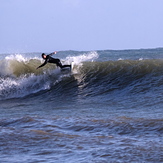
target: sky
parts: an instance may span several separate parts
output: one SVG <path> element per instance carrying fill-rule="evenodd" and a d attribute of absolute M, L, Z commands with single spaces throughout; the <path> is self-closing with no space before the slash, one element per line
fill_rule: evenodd
<path fill-rule="evenodd" d="M 163 47 L 163 0 L 0 0 L 0 53 L 38 52 L 45 52 L 69 50 L 87 51 L 96 50 L 106 50 L 110 49 L 115 50 L 129 49 L 154 48 Z"/>

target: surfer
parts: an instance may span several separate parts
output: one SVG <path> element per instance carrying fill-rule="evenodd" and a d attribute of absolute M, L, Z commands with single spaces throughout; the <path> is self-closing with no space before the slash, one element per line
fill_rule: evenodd
<path fill-rule="evenodd" d="M 58 53 L 56 51 L 47 55 L 44 53 L 42 53 L 42 57 L 45 61 L 43 64 L 38 67 L 37 68 L 37 69 L 42 67 L 46 65 L 48 63 L 53 63 L 57 65 L 57 67 L 63 68 L 68 67 L 72 68 L 71 67 L 71 65 L 62 65 L 61 61 L 59 59 L 51 57 L 52 55 Z"/>

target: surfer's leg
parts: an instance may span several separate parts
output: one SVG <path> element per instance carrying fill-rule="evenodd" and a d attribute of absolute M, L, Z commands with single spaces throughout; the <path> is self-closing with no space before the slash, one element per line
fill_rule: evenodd
<path fill-rule="evenodd" d="M 71 65 L 62 65 L 62 64 L 59 59 L 58 59 L 56 63 L 58 67 L 63 68 L 67 67 L 71 68 Z"/>
<path fill-rule="evenodd" d="M 57 59 L 56 64 L 58 67 L 62 68 L 63 66 L 60 61 L 61 60 Z"/>

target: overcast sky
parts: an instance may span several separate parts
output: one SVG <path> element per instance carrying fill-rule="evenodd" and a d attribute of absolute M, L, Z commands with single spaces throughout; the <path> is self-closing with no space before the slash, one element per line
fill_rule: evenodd
<path fill-rule="evenodd" d="M 19 52 L 49 52 L 57 50 L 101 50 L 112 49 L 116 50 L 123 49 L 128 49 L 151 48 L 163 47 L 163 0 L 0 0 L 0 53 Z"/>

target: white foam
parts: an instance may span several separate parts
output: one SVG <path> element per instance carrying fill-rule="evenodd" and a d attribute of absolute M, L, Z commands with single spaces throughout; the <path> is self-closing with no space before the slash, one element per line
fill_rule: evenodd
<path fill-rule="evenodd" d="M 29 56 L 25 55 L 27 56 L 23 56 L 22 54 L 13 54 L 15 55 L 10 55 L 5 57 L 5 60 L 15 60 L 19 62 L 27 62 L 31 59 L 36 59 L 41 60 L 41 58 Z"/>
<path fill-rule="evenodd" d="M 88 53 L 86 53 L 76 56 L 70 56 L 66 57 L 65 61 L 66 59 L 65 63 L 70 64 L 73 62 L 74 66 L 73 71 L 73 73 L 78 73 L 79 69 L 83 66 L 83 62 L 91 61 L 92 62 L 99 57 L 98 53 L 94 51 Z"/>
<path fill-rule="evenodd" d="M 77 64 L 87 61 L 92 61 L 92 62 L 99 57 L 98 53 L 94 51 L 94 52 L 85 53 L 77 56 L 70 56 L 66 57 L 66 61 L 67 60 L 70 62 L 75 62 L 73 63 Z"/>
<path fill-rule="evenodd" d="M 21 61 L 26 62 L 28 60 L 20 54 L 16 54 L 14 55 L 6 56 L 5 59 L 8 60 L 16 60 L 20 62 L 23 62 Z"/>
<path fill-rule="evenodd" d="M 50 87 L 49 83 L 48 81 L 44 79 L 44 75 L 37 76 L 33 74 L 29 75 L 31 76 L 27 76 L 25 75 L 18 78 L 13 78 L 9 77 L 2 79 L 4 78 L 1 78 L 0 83 L 0 97 L 5 99 L 12 98 L 22 97 L 30 94 L 40 92 L 38 91 L 49 89 Z"/>
<path fill-rule="evenodd" d="M 142 61 L 143 59 L 144 58 L 139 58 L 139 61 Z"/>

